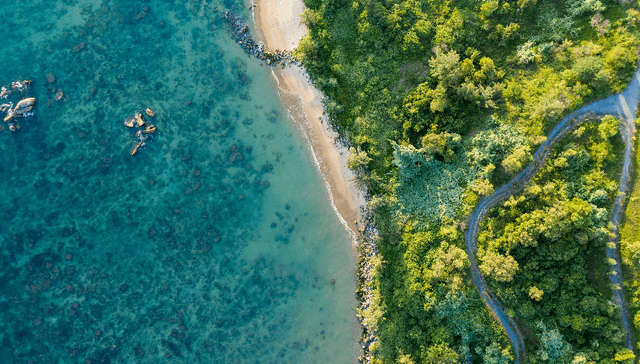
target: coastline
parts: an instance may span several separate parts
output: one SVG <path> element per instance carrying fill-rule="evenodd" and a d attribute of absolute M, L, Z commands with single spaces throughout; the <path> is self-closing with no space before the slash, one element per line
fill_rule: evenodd
<path fill-rule="evenodd" d="M 355 186 L 355 174 L 345 166 L 349 153 L 348 149 L 336 142 L 337 134 L 329 127 L 324 114 L 323 97 L 322 93 L 314 87 L 303 66 L 292 64 L 285 67 L 270 67 L 276 82 L 279 96 L 285 108 L 308 142 L 314 162 L 318 168 L 326 184 L 334 210 L 355 239 L 364 219 L 362 212 L 367 203 L 365 193 Z M 257 38 L 263 42 L 266 51 L 293 51 L 301 39 L 309 31 L 300 18 L 305 7 L 302 0 L 254 0 L 252 8 Z"/>
<path fill-rule="evenodd" d="M 377 242 L 378 232 L 374 225 L 373 213 L 367 208 L 367 195 L 356 186 L 356 174 L 346 167 L 349 150 L 337 141 L 338 135 L 328 124 L 323 103 L 324 95 L 314 87 L 305 69 L 300 64 L 290 63 L 285 67 L 271 67 L 279 96 L 283 105 L 308 142 L 312 158 L 324 181 L 335 212 L 352 237 L 357 253 L 357 283 L 356 295 L 358 302 L 356 313 L 360 326 L 357 362 L 362 364 L 372 362 L 374 347 L 379 344 L 375 328 L 365 321 L 366 312 L 371 308 L 374 298 L 374 284 L 373 271 L 382 263 L 378 257 Z M 251 0 L 251 7 L 256 36 L 264 45 L 264 49 L 259 48 L 259 53 L 279 50 L 290 54 L 297 46 L 301 38 L 307 34 L 308 30 L 301 17 L 305 7 L 302 0 Z"/>

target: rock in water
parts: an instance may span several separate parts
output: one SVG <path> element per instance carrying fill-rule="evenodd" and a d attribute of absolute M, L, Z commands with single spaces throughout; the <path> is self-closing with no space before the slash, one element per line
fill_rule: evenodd
<path fill-rule="evenodd" d="M 12 110 L 9 110 L 7 114 L 4 118 L 4 122 L 8 122 L 13 118 L 14 114 Z"/>
<path fill-rule="evenodd" d="M 124 124 L 126 126 L 132 128 L 135 126 L 135 121 L 134 117 L 129 117 L 125 119 Z"/>
<path fill-rule="evenodd" d="M 137 143 L 131 148 L 130 153 L 132 156 L 136 154 L 139 150 L 139 148 L 143 147 L 147 144 L 143 141 L 141 141 Z"/>
<path fill-rule="evenodd" d="M 145 125 L 145 122 L 143 118 L 141 113 L 138 113 L 134 115 L 134 118 L 137 125 L 141 127 Z"/>
<path fill-rule="evenodd" d="M 155 112 L 151 109 L 150 108 L 146 108 L 145 113 L 146 111 L 146 113 L 149 117 L 153 117 L 155 116 Z"/>
<path fill-rule="evenodd" d="M 58 89 L 58 91 L 56 93 L 55 97 L 55 101 L 59 101 L 63 98 L 64 94 L 63 90 L 62 89 Z"/>
<path fill-rule="evenodd" d="M 12 90 L 17 91 L 22 91 L 23 87 L 23 84 L 19 81 L 13 81 L 12 83 L 11 81 L 11 86 Z"/>
<path fill-rule="evenodd" d="M 18 102 L 13 112 L 19 116 L 32 110 L 36 100 L 35 98 L 27 98 Z"/>
<path fill-rule="evenodd" d="M 142 132 L 146 134 L 151 134 L 155 133 L 157 129 L 156 129 L 155 125 L 149 124 Z"/>

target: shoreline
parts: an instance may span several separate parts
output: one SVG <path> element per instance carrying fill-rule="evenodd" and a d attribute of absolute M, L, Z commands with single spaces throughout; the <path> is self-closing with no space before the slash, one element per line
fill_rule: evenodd
<path fill-rule="evenodd" d="M 355 186 L 355 173 L 346 167 L 349 150 L 336 141 L 338 136 L 328 125 L 324 111 L 323 99 L 324 95 L 314 87 L 304 68 L 299 65 L 291 64 L 286 67 L 271 67 L 271 71 L 276 83 L 277 90 L 282 103 L 291 118 L 302 133 L 310 149 L 312 158 L 324 181 L 335 212 L 355 240 L 364 219 L 363 210 L 367 205 L 366 194 Z M 302 22 L 301 15 L 305 7 L 302 0 L 253 0 L 251 6 L 257 39 L 263 42 L 266 51 L 294 51 L 300 40 L 309 31 Z"/>
<path fill-rule="evenodd" d="M 347 159 L 350 154 L 349 149 L 339 142 L 339 135 L 329 126 L 323 103 L 324 95 L 315 88 L 305 69 L 296 62 L 290 62 L 284 67 L 276 63 L 271 68 L 278 94 L 285 109 L 306 140 L 313 161 L 324 182 L 334 211 L 351 236 L 356 255 L 356 297 L 358 302 L 355 312 L 359 325 L 357 353 L 357 362 L 361 364 L 371 363 L 373 356 L 372 349 L 379 344 L 375 328 L 368 324 L 365 318 L 366 312 L 371 309 L 374 298 L 374 279 L 372 273 L 380 263 L 377 246 L 378 232 L 375 226 L 373 212 L 368 209 L 368 195 L 356 186 L 356 174 L 347 167 Z M 251 0 L 251 8 L 256 38 L 262 42 L 264 46 L 256 46 L 260 55 L 283 50 L 287 57 L 297 46 L 301 38 L 307 34 L 308 29 L 302 22 L 301 16 L 305 8 L 303 0 Z"/>

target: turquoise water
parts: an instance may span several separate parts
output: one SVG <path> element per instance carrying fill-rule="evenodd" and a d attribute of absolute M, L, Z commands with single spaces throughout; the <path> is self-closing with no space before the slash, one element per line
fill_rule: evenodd
<path fill-rule="evenodd" d="M 6 86 L 17 80 L 34 80 L 29 90 L 10 94 L 2 103 L 36 96 L 35 115 L 19 120 L 20 130 L 12 133 L 3 122 L 0 138 L 0 358 L 7 363 L 349 363 L 356 361 L 358 328 L 355 317 L 355 259 L 350 237 L 333 212 L 327 193 L 302 139 L 279 103 L 268 68 L 245 54 L 227 33 L 222 17 L 224 7 L 247 14 L 245 2 L 176 1 L 156 0 L 140 1 L 10 0 L 0 7 L 3 31 L 0 59 L 0 84 Z M 159 130 L 147 140 L 146 148 L 132 157 L 128 152 L 135 143 L 135 130 L 123 126 L 123 120 L 149 106 L 157 115 L 146 119 Z M 62 99 L 54 101 L 61 88 Z"/>

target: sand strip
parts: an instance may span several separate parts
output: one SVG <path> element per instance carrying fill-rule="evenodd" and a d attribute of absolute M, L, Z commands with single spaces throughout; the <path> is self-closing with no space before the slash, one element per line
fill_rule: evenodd
<path fill-rule="evenodd" d="M 283 69 L 279 65 L 271 69 L 277 82 L 279 94 L 284 106 L 309 142 L 316 163 L 327 185 L 335 210 L 344 222 L 353 232 L 357 231 L 356 221 L 361 222 L 360 207 L 366 205 L 365 194 L 356 187 L 354 173 L 345 166 L 349 151 L 333 141 L 338 135 L 330 130 L 323 115 L 323 94 L 313 86 L 303 68 L 291 65 Z M 302 22 L 301 15 L 304 9 L 303 0 L 254 0 L 254 19 L 258 38 L 263 42 L 267 51 L 284 50 L 292 51 L 298 44 L 300 39 L 307 33 L 308 29 Z"/>

